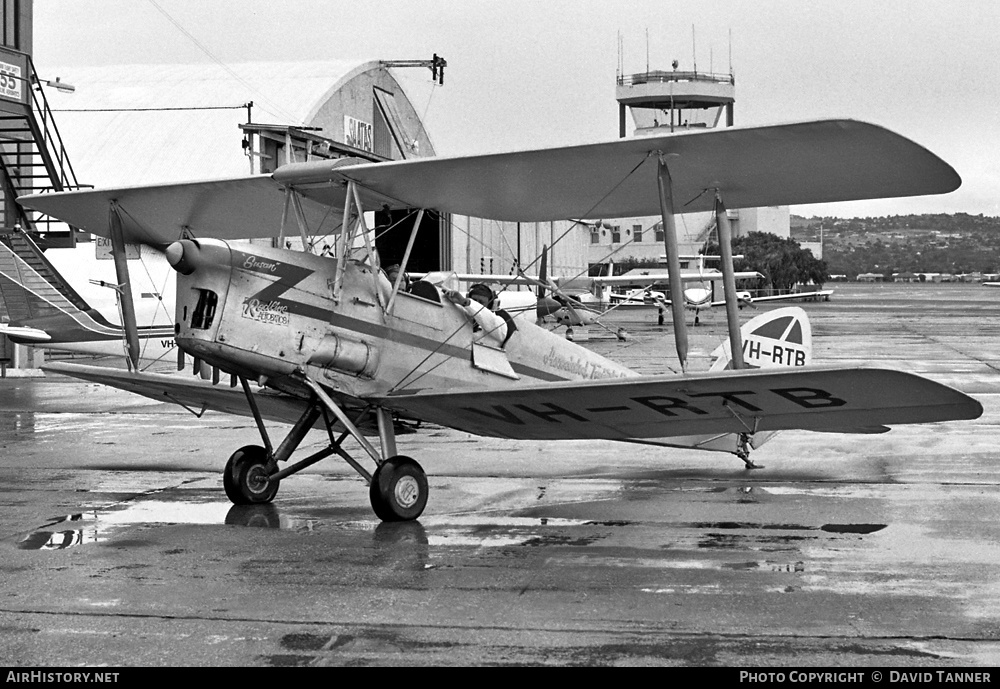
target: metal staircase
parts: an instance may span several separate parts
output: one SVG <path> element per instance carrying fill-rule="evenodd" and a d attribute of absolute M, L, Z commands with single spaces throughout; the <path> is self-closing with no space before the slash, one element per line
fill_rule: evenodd
<path fill-rule="evenodd" d="M 0 48 L 0 61 L 12 63 L 13 68 L 23 68 L 20 74 L 0 73 L 0 180 L 4 192 L 0 201 L 0 227 L 20 226 L 30 233 L 38 232 L 48 245 L 71 246 L 75 244 L 76 234 L 73 229 L 43 214 L 22 209 L 14 200 L 21 195 L 81 188 L 56 125 L 55 120 L 30 56 L 7 48 Z M 12 87 L 3 89 L 4 80 Z"/>
<path fill-rule="evenodd" d="M 8 232 L 0 232 L 0 242 L 11 251 L 0 250 L 0 307 L 0 320 L 16 321 L 49 315 L 56 310 L 44 305 L 72 308 L 87 312 L 91 307 L 64 279 L 46 258 L 37 244 L 25 233 L 19 229 Z M 36 298 L 29 299 L 24 290 L 30 291 Z M 6 309 L 6 319 L 2 318 Z"/>

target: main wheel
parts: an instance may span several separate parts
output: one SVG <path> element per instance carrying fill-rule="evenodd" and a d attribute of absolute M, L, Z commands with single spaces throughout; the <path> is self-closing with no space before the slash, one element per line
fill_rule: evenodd
<path fill-rule="evenodd" d="M 427 503 L 428 485 L 425 473 L 416 461 L 406 456 L 394 456 L 382 463 L 373 476 L 370 488 L 370 502 L 375 513 L 382 521 L 408 521 L 417 519 Z"/>
<path fill-rule="evenodd" d="M 272 501 L 278 489 L 279 482 L 269 479 L 267 467 L 269 462 L 265 448 L 251 445 L 240 448 L 229 458 L 223 474 L 223 484 L 227 496 L 234 504 L 242 505 L 268 503 Z"/>

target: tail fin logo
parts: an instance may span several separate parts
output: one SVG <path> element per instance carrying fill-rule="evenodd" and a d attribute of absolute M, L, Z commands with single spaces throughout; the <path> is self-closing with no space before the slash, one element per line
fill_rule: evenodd
<path fill-rule="evenodd" d="M 812 334 L 807 315 L 801 307 L 784 307 L 760 315 L 745 324 L 741 329 L 744 364 L 746 368 L 758 368 L 801 367 L 811 364 L 812 348 Z M 728 341 L 711 353 L 718 358 L 710 369 L 714 371 L 732 368 L 730 348 Z"/>

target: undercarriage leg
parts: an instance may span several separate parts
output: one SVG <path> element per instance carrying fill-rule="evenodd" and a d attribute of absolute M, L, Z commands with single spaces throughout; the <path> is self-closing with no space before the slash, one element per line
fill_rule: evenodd
<path fill-rule="evenodd" d="M 395 456 L 397 453 L 395 439 L 395 435 L 391 413 L 386 409 L 379 407 L 376 411 L 379 435 L 383 457 L 387 458 Z"/>
<path fill-rule="evenodd" d="M 745 464 L 746 470 L 760 469 L 764 468 L 763 465 L 756 465 L 750 458 L 750 453 L 751 449 L 750 442 L 750 435 L 746 433 L 740 433 L 738 437 L 737 448 L 735 453 Z"/>
<path fill-rule="evenodd" d="M 303 381 L 313 392 L 326 409 L 330 411 L 362 447 L 366 452 L 377 464 L 381 464 L 384 458 L 367 439 L 334 400 L 314 381 L 307 376 L 303 376 Z"/>
<path fill-rule="evenodd" d="M 249 384 L 245 377 L 240 376 L 239 380 L 242 386 L 244 393 L 261 436 L 268 456 L 273 455 L 273 449 L 257 405 Z"/>

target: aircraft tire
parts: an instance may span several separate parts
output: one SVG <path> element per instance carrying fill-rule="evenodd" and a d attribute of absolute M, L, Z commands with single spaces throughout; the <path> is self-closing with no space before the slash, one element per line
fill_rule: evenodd
<path fill-rule="evenodd" d="M 278 489 L 279 482 L 266 480 L 266 468 L 268 461 L 266 449 L 260 446 L 248 445 L 237 450 L 228 460 L 223 475 L 223 485 L 227 496 L 235 505 L 244 505 L 268 503 L 272 501 Z"/>
<path fill-rule="evenodd" d="M 425 473 L 416 461 L 406 456 L 394 456 L 382 463 L 373 476 L 370 488 L 370 501 L 375 514 L 384 522 L 417 520 L 427 503 L 428 485 Z"/>

